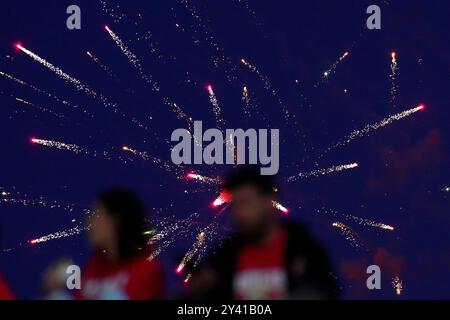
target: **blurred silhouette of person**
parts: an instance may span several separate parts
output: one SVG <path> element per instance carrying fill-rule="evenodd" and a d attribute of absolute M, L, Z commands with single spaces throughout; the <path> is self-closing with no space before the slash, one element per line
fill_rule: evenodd
<path fill-rule="evenodd" d="M 15 299 L 12 293 L 12 292 L 4 279 L 3 279 L 0 274 L 0 300 L 13 300 Z"/>
<path fill-rule="evenodd" d="M 149 261 L 151 250 L 144 232 L 147 231 L 144 206 L 138 197 L 126 189 L 114 189 L 102 193 L 98 198 L 94 214 L 89 218 L 89 236 L 90 242 L 95 251 L 94 255 L 83 272 L 79 298 L 86 299 L 118 300 L 127 299 L 137 300 L 158 299 L 163 298 L 163 273 L 160 263 L 156 260 Z"/>
<path fill-rule="evenodd" d="M 310 235 L 302 224 L 277 220 L 278 213 L 273 209 L 273 203 L 277 189 L 272 176 L 260 175 L 259 168 L 245 166 L 236 170 L 226 178 L 222 187 L 222 192 L 226 191 L 231 200 L 231 216 L 237 232 L 229 241 L 220 246 L 192 276 L 188 290 L 188 297 L 196 299 L 337 299 L 337 288 L 327 256 L 322 248 Z"/>
<path fill-rule="evenodd" d="M 70 291 L 68 290 L 67 285 L 67 280 L 69 276 L 67 272 L 68 267 L 74 263 L 71 260 L 66 258 L 64 258 L 55 263 L 49 266 L 44 272 L 42 284 L 44 293 L 44 299 L 49 300 L 71 300 L 74 298 Z"/>
<path fill-rule="evenodd" d="M 14 300 L 15 298 L 5 279 L 3 279 L 1 273 L 0 276 L 0 300 Z M 1 229 L 0 231 L 0 236 L 1 234 Z"/>

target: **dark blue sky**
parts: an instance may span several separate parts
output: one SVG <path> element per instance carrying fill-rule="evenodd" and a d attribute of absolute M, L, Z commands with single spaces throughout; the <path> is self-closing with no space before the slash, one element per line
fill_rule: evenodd
<path fill-rule="evenodd" d="M 88 208 L 98 192 L 110 186 L 127 186 L 139 192 L 150 208 L 164 208 L 160 214 L 183 218 L 196 211 L 200 212 L 199 223 L 210 222 L 213 213 L 208 204 L 216 195 L 215 190 L 203 190 L 139 159 L 131 163 L 85 156 L 29 144 L 30 136 L 78 144 L 87 148 L 120 154 L 120 146 L 129 145 L 170 161 L 170 147 L 111 111 L 12 47 L 17 41 L 118 104 L 120 110 L 144 123 L 163 140 L 169 139 L 172 130 L 185 126 L 140 77 L 103 28 L 107 23 L 139 58 L 145 73 L 160 83 L 161 94 L 176 102 L 185 112 L 208 127 L 217 126 L 204 85 L 212 83 L 228 128 L 280 128 L 280 179 L 298 172 L 355 162 L 361 164 L 357 170 L 281 185 L 281 202 L 291 209 L 291 217 L 307 222 L 330 251 L 346 298 L 397 298 L 389 283 L 393 275 L 399 273 L 405 290 L 399 298 L 450 298 L 450 242 L 448 238 L 450 223 L 448 196 L 442 189 L 450 184 L 449 159 L 449 42 L 448 1 L 244 1 L 187 1 L 201 17 L 201 26 L 180 1 L 107 1 L 110 7 L 119 4 L 126 17 L 117 22 L 103 11 L 101 1 L 50 1 L 34 2 L 19 0 L 2 4 L 0 47 L 1 70 L 82 107 L 94 115 L 94 119 L 0 76 L 0 132 L 2 139 L 0 186 L 10 190 L 14 187 L 29 198 L 44 198 Z M 84 264 L 89 253 L 83 234 L 34 246 L 26 244 L 29 239 L 73 226 L 72 219 L 82 218 L 80 210 L 69 213 L 63 210 L 1 203 L 0 208 L 1 248 L 16 248 L 0 254 L 0 268 L 19 298 L 33 298 L 39 295 L 41 271 L 62 256 L 72 257 L 77 263 Z M 348 222 L 367 245 L 368 251 L 355 249 L 330 225 L 336 218 L 315 213 L 323 206 L 340 212 L 387 223 L 396 227 L 394 233 Z M 352 131 L 390 115 L 416 106 L 424 102 L 426 109 L 332 152 L 318 160 L 320 152 Z M 239 63 L 242 57 L 253 63 L 268 77 L 287 107 L 296 117 L 298 124 L 286 123 L 276 99 L 266 91 L 258 77 Z M 163 256 L 172 293 L 178 290 L 182 279 L 172 277 L 174 268 L 191 242 L 185 240 L 175 244 Z M 373 263 L 381 264 L 384 277 L 382 290 L 370 293 L 365 287 L 365 267 Z M 66 7 L 77 3 L 82 9 L 82 31 L 69 31 L 66 27 Z M 382 30 L 365 30 L 366 9 L 371 3 L 381 6 Z M 398 62 L 396 107 L 390 104 L 390 54 L 396 51 Z M 245 83 L 262 112 L 244 116 L 241 94 Z M 11 95 L 65 115 L 69 122 L 16 102 Z M 322 75 L 346 50 L 350 53 L 338 66 L 327 82 L 315 88 Z M 117 77 L 111 78 L 85 54 L 87 50 L 95 54 Z M 224 167 L 193 167 L 209 174 L 223 174 Z M 148 30 L 152 34 L 151 42 L 141 38 Z"/>

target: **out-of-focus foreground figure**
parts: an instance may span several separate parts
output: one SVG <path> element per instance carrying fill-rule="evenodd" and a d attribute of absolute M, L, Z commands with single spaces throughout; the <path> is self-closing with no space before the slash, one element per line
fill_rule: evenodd
<path fill-rule="evenodd" d="M 14 298 L 14 297 L 10 289 L 6 283 L 0 275 L 0 300 L 13 300 Z"/>
<path fill-rule="evenodd" d="M 115 189 L 103 193 L 98 198 L 94 215 L 89 220 L 89 239 L 95 253 L 86 268 L 82 270 L 82 287 L 79 297 L 83 299 L 161 299 L 163 295 L 163 289 L 164 285 L 162 268 L 157 260 L 148 261 L 151 252 L 145 234 L 147 230 L 144 206 L 136 195 L 124 189 Z"/>
<path fill-rule="evenodd" d="M 223 189 L 230 193 L 232 217 L 237 232 L 230 240 L 215 251 L 205 264 L 195 272 L 190 283 L 188 297 L 204 299 L 337 299 L 337 288 L 327 256 L 322 248 L 310 235 L 304 226 L 296 223 L 281 222 L 277 219 L 278 213 L 274 210 L 272 201 L 275 200 L 276 187 L 272 176 L 261 176 L 258 168 L 244 167 L 231 174 L 224 182 Z"/>

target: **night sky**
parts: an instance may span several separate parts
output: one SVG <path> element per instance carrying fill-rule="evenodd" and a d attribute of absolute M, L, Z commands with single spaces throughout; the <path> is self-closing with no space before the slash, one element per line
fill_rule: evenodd
<path fill-rule="evenodd" d="M 3 2 L 0 23 L 0 70 L 69 102 L 75 109 L 4 77 L 0 77 L 0 132 L 2 139 L 0 185 L 7 194 L 4 198 L 39 199 L 74 205 L 74 211 L 0 201 L 0 271 L 19 298 L 37 298 L 41 293 L 41 275 L 46 266 L 62 257 L 69 257 L 84 266 L 90 254 L 84 233 L 31 246 L 29 240 L 80 224 L 84 218 L 82 209 L 91 207 L 97 193 L 109 187 L 126 186 L 138 192 L 146 202 L 149 212 L 159 219 L 173 215 L 176 221 L 198 212 L 189 236 L 173 243 L 161 256 L 167 272 L 169 293 L 176 294 L 182 290 L 182 277 L 173 274 L 176 266 L 195 239 L 198 229 L 208 224 L 217 210 L 210 207 L 218 189 L 191 182 L 120 149 L 127 145 L 170 162 L 170 136 L 173 130 L 187 126 L 164 102 L 164 97 L 177 104 L 190 118 L 203 121 L 204 128 L 218 127 L 205 86 L 211 84 L 220 104 L 226 128 L 280 128 L 280 202 L 290 209 L 290 218 L 306 222 L 328 250 L 333 260 L 344 298 L 386 299 L 450 298 L 450 221 L 449 192 L 444 190 L 450 183 L 449 156 L 449 91 L 450 43 L 448 34 L 450 5 L 448 1 L 257 1 L 253 0 L 193 1 L 15 1 Z M 13 46 L 18 42 L 117 104 L 117 113 L 80 91 Z M 425 109 L 333 150 L 320 158 L 323 151 L 353 131 L 424 103 Z M 30 143 L 30 137 L 73 143 L 88 149 L 112 154 L 109 159 L 54 149 Z M 156 94 L 104 30 L 105 25 L 109 26 L 139 59 L 144 74 L 158 83 L 161 90 Z M 298 173 L 354 162 L 360 165 L 355 169 L 286 183 L 284 178 Z M 365 270 L 371 263 L 382 267 L 382 290 L 367 291 Z M 354 248 L 332 224 L 335 220 L 345 223 L 357 233 L 365 248 Z M 366 30 L 366 9 L 372 3 L 381 7 L 381 30 Z M 82 30 L 68 30 L 66 8 L 72 4 L 80 5 Z M 210 176 L 223 175 L 231 166 L 187 166 L 182 172 L 200 172 Z M 364 225 L 343 219 L 343 213 L 395 226 L 394 232 Z M 268 91 L 259 77 L 240 62 L 242 58 L 256 66 L 277 93 L 277 97 Z M 391 54 L 395 50 L 397 61 L 395 103 L 391 102 Z M 244 84 L 248 88 L 254 109 L 245 115 L 242 94 Z M 398 296 L 390 283 L 396 275 L 403 281 L 403 292 Z M 323 75 L 347 50 L 350 54 L 340 62 L 324 82 Z M 149 130 L 138 128 L 119 113 L 139 119 Z M 86 50 L 92 53 L 109 69 L 110 75 L 86 55 Z M 278 98 L 296 119 L 285 121 Z M 229 226 L 225 211 L 220 232 L 225 233 Z M 320 208 L 329 208 L 339 213 L 335 216 L 326 215 Z M 34 107 L 18 102 L 15 97 L 33 103 Z"/>

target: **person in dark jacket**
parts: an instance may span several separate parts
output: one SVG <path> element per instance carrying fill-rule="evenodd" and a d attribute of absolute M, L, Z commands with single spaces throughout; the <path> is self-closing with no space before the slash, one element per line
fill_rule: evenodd
<path fill-rule="evenodd" d="M 313 239 L 304 225 L 291 222 L 283 222 L 278 219 L 279 213 L 273 207 L 277 188 L 272 177 L 260 175 L 259 168 L 245 167 L 237 170 L 224 180 L 222 191 L 228 193 L 231 204 L 232 219 L 236 227 L 236 233 L 209 257 L 204 264 L 194 271 L 189 287 L 190 298 L 227 299 L 337 299 L 337 285 L 327 255 L 319 243 Z"/>

